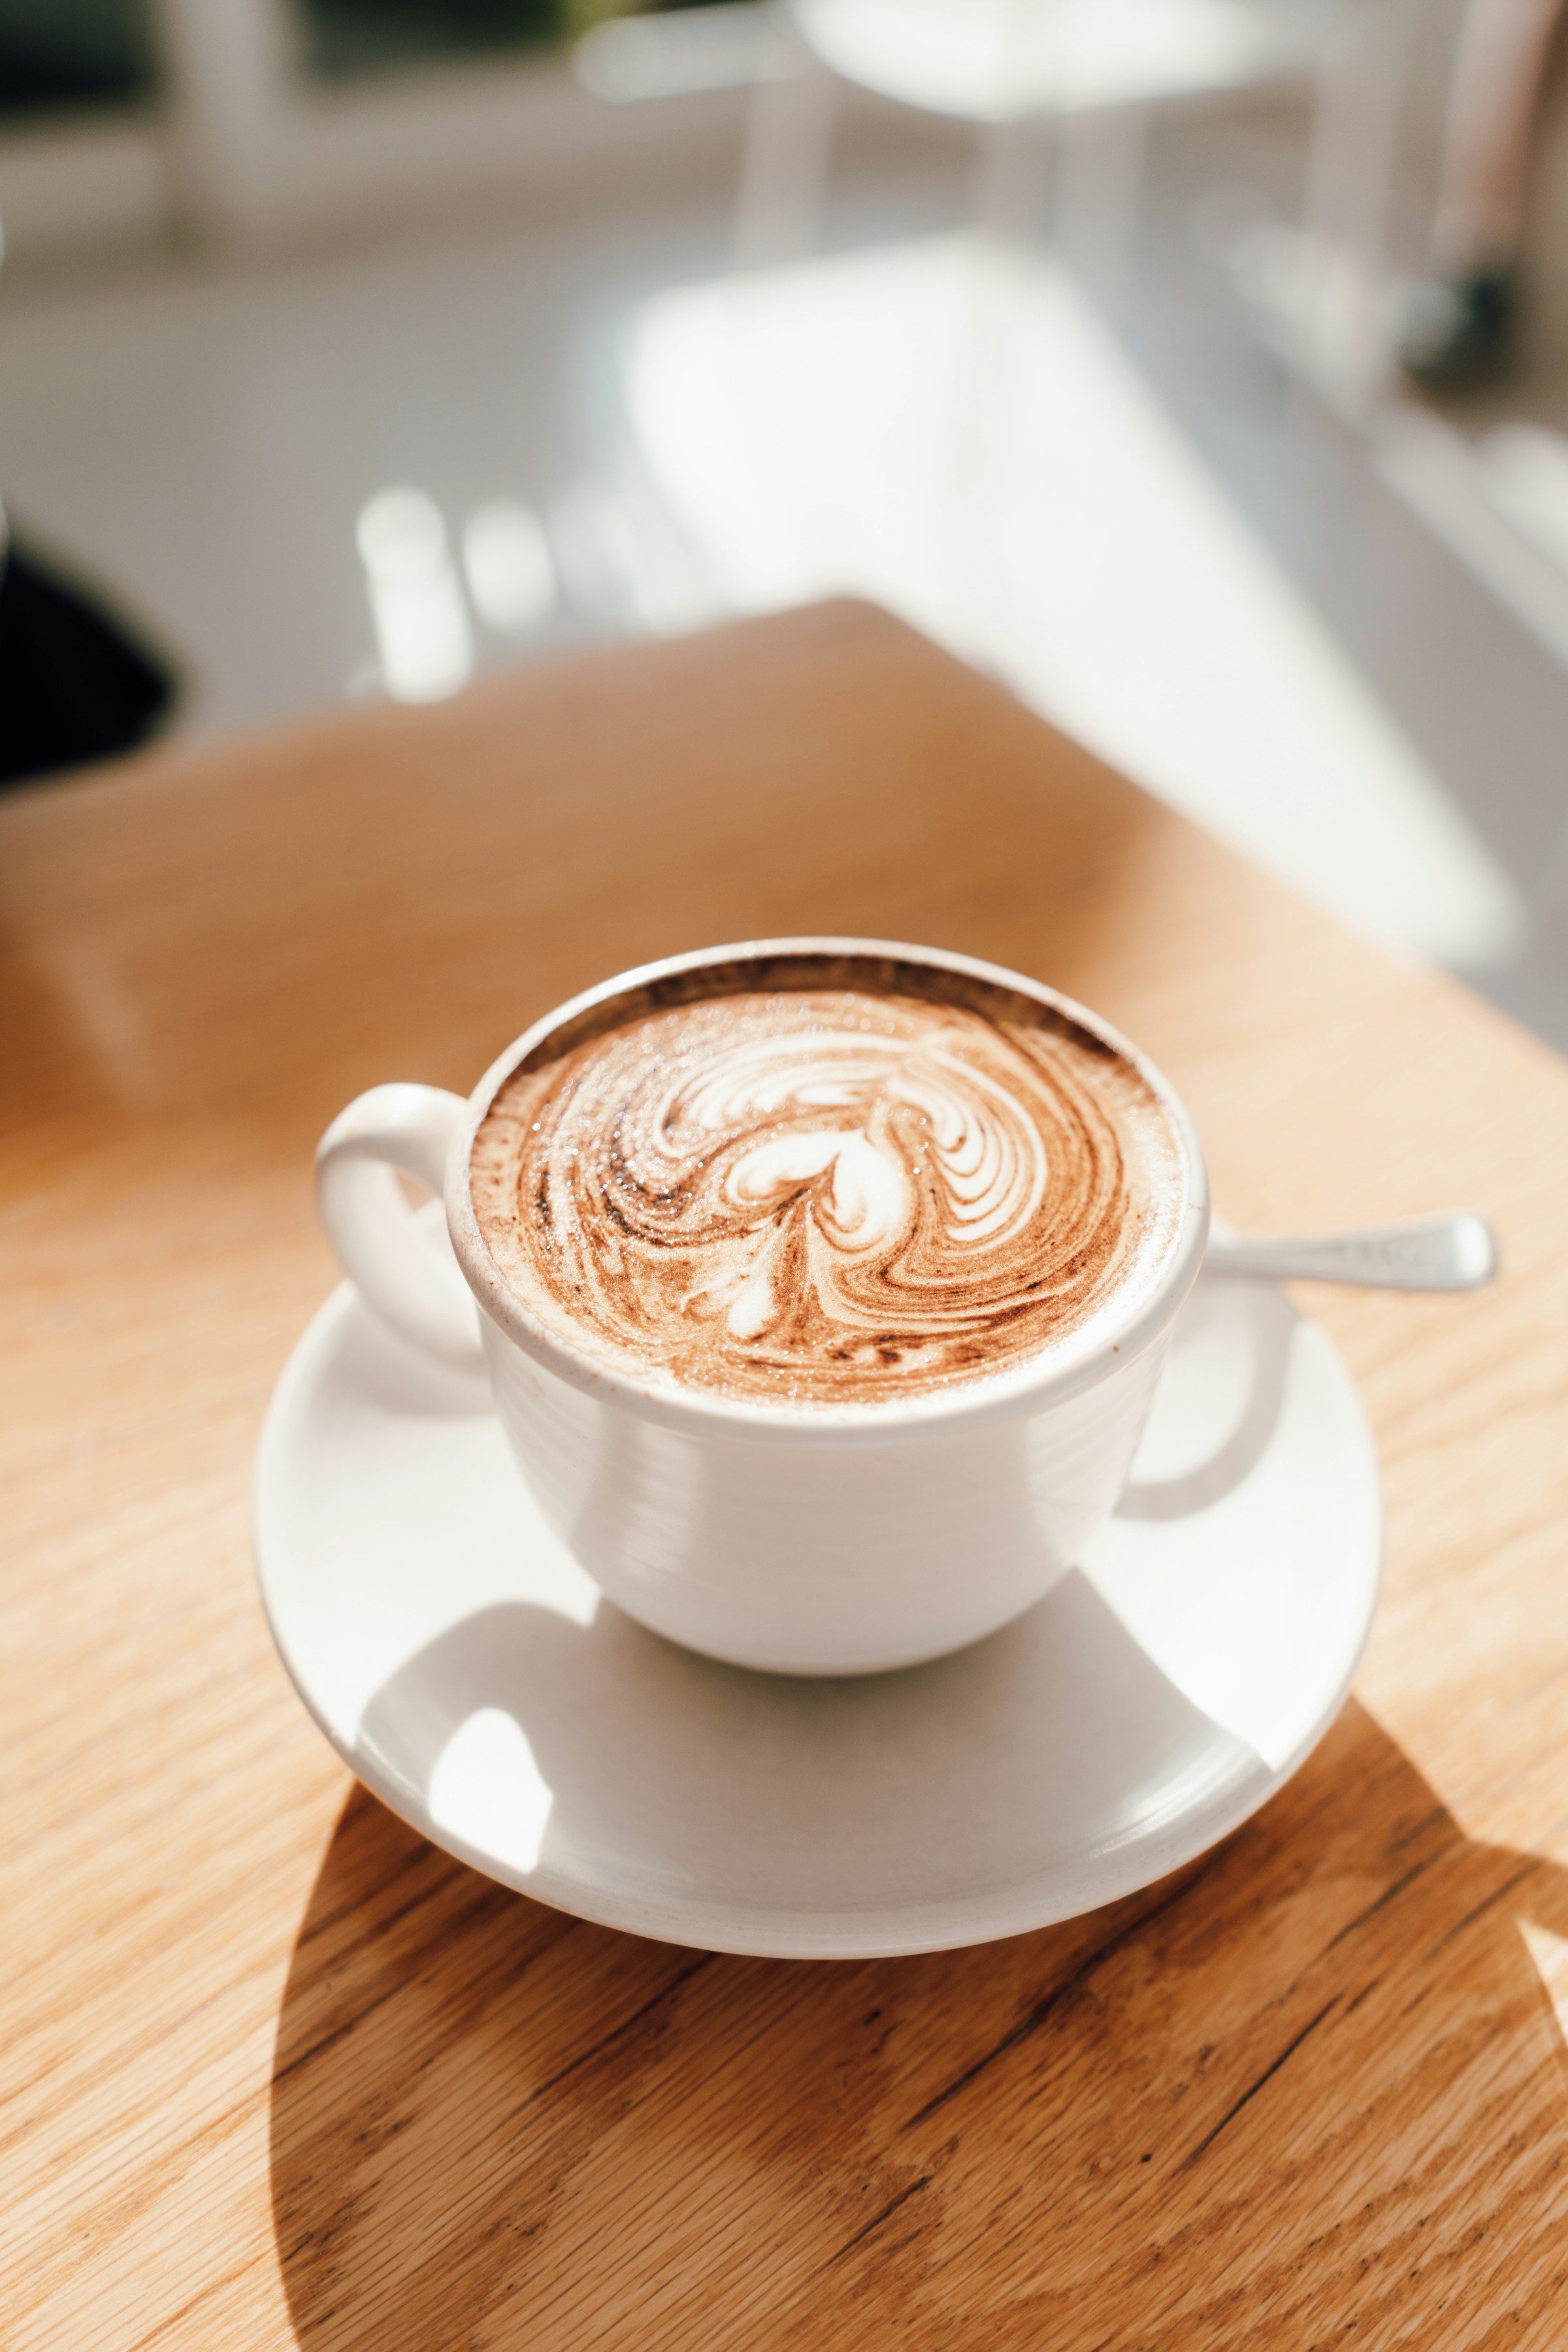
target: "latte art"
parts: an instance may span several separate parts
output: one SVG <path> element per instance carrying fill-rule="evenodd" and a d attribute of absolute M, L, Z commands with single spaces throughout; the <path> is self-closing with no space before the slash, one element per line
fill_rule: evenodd
<path fill-rule="evenodd" d="M 1181 1164 L 1158 1101 L 1132 1066 L 1068 1022 L 1001 991 L 998 1011 L 848 986 L 723 995 L 642 1011 L 521 1068 L 504 1083 L 479 1129 L 470 1170 L 474 1212 L 496 1267 L 523 1307 L 579 1351 L 637 1373 L 757 1399 L 812 1403 L 870 1402 L 995 1373 L 1068 1340 L 1165 1255 L 1182 1202 Z"/>

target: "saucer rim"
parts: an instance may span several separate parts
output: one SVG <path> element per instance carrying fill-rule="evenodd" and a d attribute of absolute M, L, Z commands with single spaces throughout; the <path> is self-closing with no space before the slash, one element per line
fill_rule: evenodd
<path fill-rule="evenodd" d="M 906 1957 L 968 1948 L 1039 1930 L 1125 1899 L 1182 1869 L 1221 1843 L 1285 1786 L 1326 1736 L 1351 1693 L 1374 1625 L 1384 1578 L 1385 1523 L 1376 1446 L 1356 1384 L 1322 1325 L 1293 1309 L 1328 1349 L 1353 1412 L 1373 1513 L 1360 1624 L 1337 1685 L 1305 1736 L 1277 1767 L 1254 1754 L 1254 1768 L 1208 1801 L 1181 1813 L 1168 1830 L 1144 1830 L 1127 1840 L 1122 1869 L 1105 1867 L 1116 1846 L 1089 1852 L 1051 1874 L 1048 1897 L 1036 1875 L 986 1895 L 958 1895 L 874 1912 L 749 1909 L 743 1925 L 731 1908 L 701 1900 L 660 1904 L 619 1892 L 605 1898 L 591 1880 L 543 1865 L 522 1874 L 433 1820 L 427 1804 L 374 1748 L 343 1739 L 312 1695 L 308 1676 L 294 1656 L 269 1588 L 268 1525 L 288 1457 L 289 1428 L 352 1319 L 370 1316 L 353 1285 L 344 1280 L 324 1300 L 296 1342 L 270 1398 L 258 1446 L 251 1507 L 253 1564 L 264 1617 L 283 1668 L 311 1720 L 353 1775 L 418 1835 L 494 1882 L 572 1917 L 654 1941 L 740 1957 L 843 1961 Z"/>

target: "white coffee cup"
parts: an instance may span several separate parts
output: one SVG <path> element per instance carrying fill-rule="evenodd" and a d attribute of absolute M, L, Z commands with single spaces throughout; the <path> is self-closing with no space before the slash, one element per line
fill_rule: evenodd
<path fill-rule="evenodd" d="M 416 1084 L 377 1087 L 351 1104 L 329 1128 L 317 1153 L 321 1213 L 342 1266 L 385 1324 L 442 1365 L 487 1378 L 500 1421 L 541 1512 L 611 1601 L 659 1634 L 731 1663 L 795 1675 L 847 1675 L 899 1667 L 955 1649 L 1001 1626 L 1037 1601 L 1074 1562 L 1122 1490 L 1161 1370 L 1173 1319 L 1202 1264 L 1208 1227 L 1207 1174 L 1190 1119 L 1168 1082 L 1105 1022 L 1055 992 L 1016 973 L 959 955 L 887 942 L 814 939 L 743 944 L 668 959 L 610 980 L 551 1013 L 504 1051 L 468 1098 Z M 1185 1215 L 1163 1266 L 1081 1351 L 882 1405 L 795 1406 L 646 1381 L 581 1355 L 523 1308 L 493 1264 L 470 1204 L 469 1160 L 477 1130 L 501 1082 L 552 1032 L 587 1010 L 653 982 L 742 958 L 886 956 L 1005 987 L 1068 1014 L 1131 1063 L 1157 1096 L 1185 1164 Z M 479 1314 L 417 1231 L 394 1171 L 403 1171 L 443 1196 L 451 1246 Z"/>

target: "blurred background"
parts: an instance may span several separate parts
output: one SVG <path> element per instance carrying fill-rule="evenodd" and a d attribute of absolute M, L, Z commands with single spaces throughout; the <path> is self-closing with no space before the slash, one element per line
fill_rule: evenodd
<path fill-rule="evenodd" d="M 1551 0 L 723 0 L 678 9 L 594 0 L 0 0 L 0 480 L 10 534 L 0 594 L 0 770 L 21 782 L 166 730 L 205 735 L 362 699 L 438 700 L 483 670 L 607 636 L 672 632 L 841 590 L 876 595 L 1364 933 L 1459 971 L 1557 1044 L 1568 1046 L 1568 105 Z"/>

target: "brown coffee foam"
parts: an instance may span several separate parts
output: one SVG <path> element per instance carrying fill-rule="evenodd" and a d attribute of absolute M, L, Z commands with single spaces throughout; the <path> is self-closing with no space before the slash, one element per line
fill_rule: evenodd
<path fill-rule="evenodd" d="M 1062 1012 L 994 983 L 889 958 L 785 955 L 679 973 L 595 1009 L 551 1034 L 503 1084 L 480 1127 L 470 1168 L 474 1213 L 496 1265 L 526 1310 L 578 1352 L 633 1373 L 746 1398 L 812 1403 L 870 1402 L 989 1376 L 1062 1345 L 1169 1252 L 1184 1196 L 1184 1160 L 1156 1097 L 1125 1056 Z"/>

